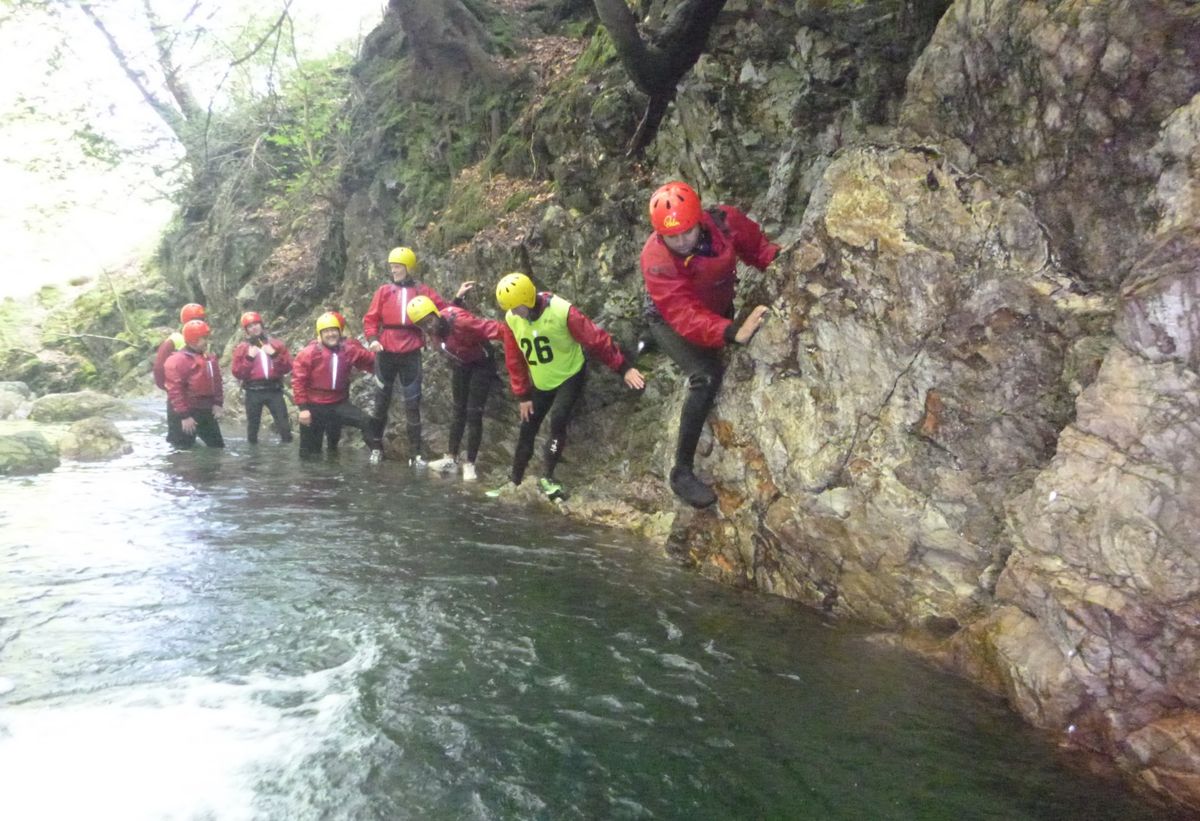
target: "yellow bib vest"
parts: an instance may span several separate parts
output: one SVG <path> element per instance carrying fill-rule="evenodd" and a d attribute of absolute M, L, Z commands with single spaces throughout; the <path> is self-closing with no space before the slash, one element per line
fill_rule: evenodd
<path fill-rule="evenodd" d="M 176 350 L 181 350 L 187 345 L 181 332 L 176 331 L 171 334 L 169 338 L 170 338 Z"/>
<path fill-rule="evenodd" d="M 580 371 L 584 364 L 584 353 L 581 345 L 570 334 L 567 323 L 568 314 L 571 304 L 558 296 L 552 296 L 549 303 L 536 320 L 531 322 L 521 318 L 509 311 L 505 318 L 525 358 L 534 386 L 541 391 L 552 391 Z"/>

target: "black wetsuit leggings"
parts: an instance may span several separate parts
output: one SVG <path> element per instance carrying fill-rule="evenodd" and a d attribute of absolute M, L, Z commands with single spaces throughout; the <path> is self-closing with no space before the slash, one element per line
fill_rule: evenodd
<path fill-rule="evenodd" d="M 459 451 L 464 431 L 467 435 L 467 462 L 475 463 L 480 447 L 485 406 L 490 391 L 497 378 L 494 363 L 490 357 L 476 362 L 453 367 L 451 384 L 452 390 L 453 415 L 449 431 L 449 447 L 447 453 L 455 456 Z"/>
<path fill-rule="evenodd" d="M 704 348 L 685 340 L 666 323 L 657 319 L 650 322 L 650 331 L 659 348 L 683 371 L 687 379 L 687 394 L 682 407 L 674 466 L 693 469 L 696 449 L 708 415 L 715 401 L 724 373 L 723 351 L 719 348 Z"/>
<path fill-rule="evenodd" d="M 252 444 L 257 442 L 261 423 L 262 413 L 264 406 L 270 410 L 275 427 L 279 434 L 281 442 L 290 442 L 292 438 L 288 413 L 281 388 L 264 387 L 266 388 L 246 388 L 245 393 L 245 406 L 247 421 L 247 441 Z"/>
<path fill-rule="evenodd" d="M 533 453 L 535 439 L 543 419 L 553 409 L 550 420 L 550 434 L 545 444 L 543 476 L 551 478 L 565 446 L 567 428 L 577 402 L 581 398 L 586 380 L 586 363 L 580 371 L 565 381 L 554 390 L 544 391 L 535 388 L 532 395 L 533 411 L 530 419 L 521 423 L 512 469 L 511 478 L 515 484 L 520 484 Z"/>
<path fill-rule="evenodd" d="M 208 447 L 223 448 L 224 442 L 218 421 L 211 409 L 195 409 L 186 414 L 181 414 L 169 409 L 167 420 L 168 424 L 167 441 L 172 445 L 181 449 L 189 449 L 193 447 L 198 436 Z M 189 415 L 196 423 L 194 434 L 185 433 L 182 428 L 182 420 Z"/>
<path fill-rule="evenodd" d="M 339 433 L 342 426 L 356 427 L 363 432 L 364 440 L 371 449 L 381 448 L 381 441 L 374 433 L 374 420 L 347 400 L 336 404 L 313 404 L 308 406 L 311 416 L 310 425 L 300 425 L 299 452 L 302 457 L 320 454 L 323 439 L 331 427 L 337 426 Z M 331 450 L 336 447 L 336 443 L 331 442 Z"/>
<path fill-rule="evenodd" d="M 420 410 L 422 370 L 420 349 L 406 353 L 394 353 L 383 351 L 376 353 L 376 391 L 372 415 L 374 419 L 375 429 L 374 436 L 381 441 L 386 427 L 388 409 L 392 396 L 394 383 L 399 380 L 405 407 L 408 454 L 410 458 L 421 453 L 421 419 Z"/>

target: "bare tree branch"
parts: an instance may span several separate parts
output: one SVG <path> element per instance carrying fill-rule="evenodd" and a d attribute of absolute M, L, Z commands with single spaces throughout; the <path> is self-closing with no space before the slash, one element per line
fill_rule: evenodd
<path fill-rule="evenodd" d="M 169 103 L 161 98 L 151 89 L 144 73 L 136 69 L 127 54 L 89 3 L 82 3 L 79 7 L 105 39 L 110 52 L 116 60 L 119 66 L 147 103 L 182 144 L 187 145 L 187 124 L 184 115 Z"/>

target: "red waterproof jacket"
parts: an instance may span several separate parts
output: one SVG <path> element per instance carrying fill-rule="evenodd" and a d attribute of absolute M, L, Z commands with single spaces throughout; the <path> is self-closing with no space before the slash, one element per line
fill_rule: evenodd
<path fill-rule="evenodd" d="M 170 356 L 184 347 L 184 341 L 181 333 L 177 331 L 168 336 L 160 345 L 156 352 L 156 356 L 152 371 L 157 388 L 166 390 L 166 378 L 165 365 Z"/>
<path fill-rule="evenodd" d="M 682 257 L 672 253 L 657 233 L 651 235 L 645 244 L 641 256 L 641 266 L 647 292 L 663 319 L 683 338 L 701 347 L 718 348 L 726 344 L 736 282 L 736 264 L 738 259 L 762 271 L 778 254 L 779 246 L 768 241 L 758 224 L 734 207 L 722 205 L 701 214 L 701 225 L 711 236 L 712 256 L 694 255 Z"/>
<path fill-rule="evenodd" d="M 304 411 L 310 405 L 326 405 L 339 403 L 348 399 L 351 369 L 356 368 L 362 371 L 372 371 L 375 363 L 375 354 L 357 343 L 347 344 L 344 340 L 333 348 L 327 347 L 318 340 L 314 340 L 298 353 L 293 362 L 292 390 L 295 404 Z"/>
<path fill-rule="evenodd" d="M 194 410 L 207 409 L 223 405 L 223 384 L 218 360 L 214 354 L 203 354 L 186 347 L 168 357 L 165 367 L 165 387 L 171 409 L 178 414 L 186 415 Z"/>
<path fill-rule="evenodd" d="M 573 305 L 568 310 L 567 327 L 570 334 L 584 349 L 588 355 L 599 360 L 608 367 L 622 376 L 632 367 L 610 335 L 594 323 Z M 526 359 L 511 329 L 506 323 L 500 323 L 504 342 L 506 365 L 509 373 L 512 392 L 519 401 L 528 401 L 532 396 L 534 388 Z M 549 292 L 543 292 L 538 295 L 537 307 L 541 308 L 548 303 L 553 294 Z"/>
<path fill-rule="evenodd" d="M 426 284 L 409 280 L 401 284 L 389 283 L 382 286 L 376 291 L 363 321 L 364 334 L 368 341 L 378 340 L 385 351 L 393 353 L 406 353 L 421 349 L 424 345 L 424 336 L 418 327 L 409 321 L 407 314 L 407 305 L 417 294 L 429 297 L 441 312 L 449 305 L 435 290 Z"/>
<path fill-rule="evenodd" d="M 444 335 L 436 333 L 432 335 L 434 345 L 458 364 L 465 365 L 475 363 L 488 358 L 487 340 L 494 340 L 498 341 L 503 339 L 503 323 L 490 319 L 478 317 L 460 307 L 452 305 L 441 310 L 441 317 L 446 321 L 446 331 Z"/>
<path fill-rule="evenodd" d="M 285 343 L 277 338 L 269 337 L 265 339 L 244 340 L 237 345 L 232 353 L 231 368 L 234 377 L 244 383 L 278 382 L 292 370 L 292 357 Z M 275 350 L 275 354 L 269 357 L 261 348 L 264 341 Z M 251 344 L 259 349 L 258 355 L 249 355 Z"/>

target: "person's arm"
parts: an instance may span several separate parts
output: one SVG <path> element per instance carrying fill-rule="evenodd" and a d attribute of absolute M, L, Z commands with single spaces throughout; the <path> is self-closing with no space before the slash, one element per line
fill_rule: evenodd
<path fill-rule="evenodd" d="M 190 411 L 187 400 L 186 379 L 192 365 L 192 361 L 188 356 L 181 354 L 167 359 L 164 370 L 165 375 L 164 387 L 167 392 L 168 400 L 171 409 L 177 413 L 186 416 Z"/>
<path fill-rule="evenodd" d="M 306 410 L 309 403 L 308 389 L 310 380 L 310 371 L 311 365 L 308 348 L 298 353 L 293 363 L 292 376 L 292 382 L 293 400 L 296 406 L 302 410 Z"/>
<path fill-rule="evenodd" d="M 468 293 L 476 287 L 477 281 L 473 280 L 469 280 L 461 283 L 452 302 L 453 305 L 460 307 L 465 307 L 465 298 Z"/>
<path fill-rule="evenodd" d="M 241 342 L 235 348 L 232 354 L 231 361 L 231 371 L 233 376 L 238 380 L 245 381 L 249 379 L 252 373 L 253 357 L 248 354 L 249 344 L 246 342 Z"/>
<path fill-rule="evenodd" d="M 465 310 L 456 313 L 453 328 L 476 337 L 497 341 L 501 341 L 503 337 L 502 327 L 507 327 L 495 320 L 478 317 Z"/>
<path fill-rule="evenodd" d="M 450 305 L 437 291 L 427 284 L 422 283 L 417 287 L 417 292 L 426 296 L 433 302 L 439 311 L 443 311 Z M 461 306 L 456 296 L 454 304 Z"/>
<path fill-rule="evenodd" d="M 478 318 L 483 326 L 485 337 L 490 340 L 499 341 L 503 340 L 503 330 L 506 326 L 502 323 L 496 320 L 483 318 Z"/>
<path fill-rule="evenodd" d="M 648 294 L 664 320 L 679 335 L 693 344 L 708 348 L 720 348 L 733 340 L 732 321 L 710 310 L 695 294 L 689 281 L 677 271 L 674 262 L 665 248 L 659 253 L 648 251 L 644 252 L 641 261 L 645 286 Z"/>
<path fill-rule="evenodd" d="M 213 387 L 214 393 L 214 406 L 222 409 L 224 396 L 223 389 L 223 379 L 219 360 L 215 354 L 209 354 L 212 365 L 212 369 L 214 377 L 214 383 Z"/>
<path fill-rule="evenodd" d="M 615 342 L 610 335 L 572 305 L 569 309 L 567 319 L 567 327 L 572 337 L 582 345 L 589 355 L 599 360 L 616 373 L 622 375 L 631 367 Z"/>
<path fill-rule="evenodd" d="M 275 360 L 278 368 L 278 373 L 281 378 L 292 370 L 292 356 L 285 342 L 277 339 L 272 341 L 272 345 L 276 350 Z"/>
<path fill-rule="evenodd" d="M 640 390 L 645 387 L 644 377 L 624 356 L 620 349 L 610 335 L 594 323 L 574 306 L 570 307 L 567 322 L 569 332 L 585 349 L 589 354 L 601 361 L 621 376 L 625 384 L 632 389 Z"/>
<path fill-rule="evenodd" d="M 383 295 L 388 289 L 386 285 L 376 290 L 368 309 L 363 318 L 363 334 L 368 343 L 376 341 L 380 328 L 382 313 L 382 303 Z"/>
<path fill-rule="evenodd" d="M 725 225 L 739 257 L 743 262 L 763 271 L 778 255 L 780 247 L 769 241 L 759 225 L 739 210 L 731 206 L 718 206 L 725 216 Z"/>
<path fill-rule="evenodd" d="M 510 377 L 510 384 L 513 395 L 521 402 L 531 401 L 532 395 L 532 382 L 525 356 L 518 343 L 511 329 L 505 324 L 501 329 L 504 346 L 506 366 Z"/>
<path fill-rule="evenodd" d="M 361 346 L 356 345 L 354 346 L 345 346 L 342 351 L 347 354 L 351 366 L 365 372 L 373 372 L 375 365 L 376 355 L 373 351 Z"/>
<path fill-rule="evenodd" d="M 153 370 L 154 380 L 157 387 L 162 390 L 166 390 L 165 373 L 165 366 L 167 361 L 176 350 L 174 341 L 169 337 L 160 344 L 157 350 Z"/>

